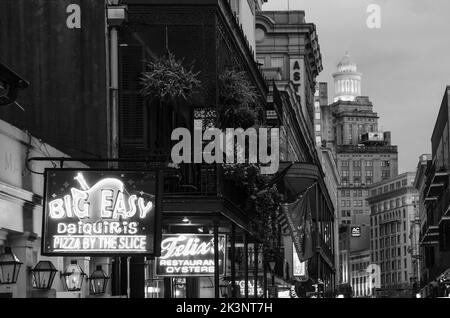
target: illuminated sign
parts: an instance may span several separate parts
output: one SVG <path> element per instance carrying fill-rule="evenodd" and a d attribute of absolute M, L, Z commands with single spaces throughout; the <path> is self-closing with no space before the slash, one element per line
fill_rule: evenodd
<path fill-rule="evenodd" d="M 250 279 L 248 281 L 248 296 L 254 296 L 254 280 Z M 245 294 L 245 281 L 243 280 L 241 280 L 236 282 L 240 289 L 240 295 L 244 296 Z M 262 285 L 262 283 L 258 278 L 257 285 L 257 294 L 258 296 L 262 296 L 264 295 L 264 291 L 261 285 Z"/>
<path fill-rule="evenodd" d="M 123 255 L 136 254 L 159 255 L 160 229 L 160 185 L 161 178 L 156 171 L 99 170 L 61 169 L 45 169 L 45 187 L 43 217 L 42 250 L 42 255 Z"/>
<path fill-rule="evenodd" d="M 161 253 L 160 257 L 156 258 L 156 266 L 155 271 L 157 276 L 214 276 L 214 235 L 202 234 L 163 234 L 161 244 Z M 219 274 L 223 275 L 225 271 L 225 256 L 226 244 L 225 235 L 219 235 Z"/>
<path fill-rule="evenodd" d="M 297 251 L 296 250 L 294 242 L 293 244 L 293 275 L 294 277 L 307 278 L 307 261 L 303 262 L 300 262 Z"/>
<path fill-rule="evenodd" d="M 351 236 L 354 237 L 361 237 L 361 227 L 351 227 Z"/>

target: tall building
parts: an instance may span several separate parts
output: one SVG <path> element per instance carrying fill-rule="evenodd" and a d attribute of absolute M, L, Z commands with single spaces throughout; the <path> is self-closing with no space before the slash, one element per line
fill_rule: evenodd
<path fill-rule="evenodd" d="M 369 195 L 369 188 L 372 184 L 398 176 L 398 147 L 391 144 L 391 133 L 380 131 L 378 125 L 379 115 L 374 111 L 372 102 L 365 96 L 361 96 L 361 81 L 362 75 L 358 72 L 356 63 L 352 61 L 347 53 L 337 66 L 338 70 L 334 75 L 334 82 L 335 88 L 334 103 L 322 108 L 322 117 L 321 138 L 322 144 L 335 152 L 338 171 L 340 178 L 338 190 L 338 223 L 344 227 L 360 227 L 362 232 L 370 228 L 370 210 L 366 199 Z M 339 238 L 341 244 L 340 269 L 341 284 L 351 284 L 357 280 L 352 280 L 352 273 L 350 263 L 354 252 L 362 253 L 363 248 L 357 251 L 351 248 L 347 237 Z M 349 228 L 338 230 L 345 237 L 349 232 Z M 368 296 L 361 287 L 359 296 Z M 368 246 L 368 242 L 360 242 L 364 245 Z"/>
<path fill-rule="evenodd" d="M 450 159 L 450 86 L 446 86 L 445 90 L 431 139 L 431 145 L 432 151 L 431 160 L 428 160 L 426 169 L 424 173 L 424 182 L 421 194 L 423 200 L 424 208 L 421 212 L 422 228 L 420 234 L 421 258 L 423 265 L 421 280 L 421 295 L 424 297 L 448 297 L 450 294 L 450 211 L 449 207 L 450 197 Z"/>
<path fill-rule="evenodd" d="M 371 212 L 370 220 L 371 224 L 370 248 L 371 254 L 371 263 L 379 265 L 380 281 L 381 286 L 374 291 L 378 297 L 386 297 L 390 298 L 399 297 L 412 297 L 414 293 L 414 284 L 417 270 L 414 266 L 413 249 L 418 243 L 418 238 L 412 226 L 418 216 L 418 208 L 419 195 L 417 190 L 414 186 L 415 172 L 408 172 L 387 180 L 376 183 L 370 188 L 370 196 L 367 200 L 370 206 Z"/>

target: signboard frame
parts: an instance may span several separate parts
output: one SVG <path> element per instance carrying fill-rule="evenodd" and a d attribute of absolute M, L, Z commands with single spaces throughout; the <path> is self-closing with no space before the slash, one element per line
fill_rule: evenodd
<path fill-rule="evenodd" d="M 118 169 L 114 168 L 108 169 L 86 168 L 46 168 L 44 171 L 44 183 L 43 200 L 42 219 L 41 242 L 41 255 L 46 256 L 80 257 L 86 256 L 99 257 L 97 256 L 107 257 L 124 257 L 139 256 L 156 257 L 160 255 L 161 251 L 162 223 L 163 180 L 163 170 L 155 168 L 143 169 Z M 113 250 L 109 251 L 100 252 L 84 250 L 80 250 L 80 252 L 57 252 L 49 251 L 45 248 L 48 216 L 47 209 L 47 190 L 48 175 L 54 171 L 102 172 L 121 173 L 119 172 L 140 173 L 153 173 L 155 177 L 154 222 L 153 230 L 149 233 L 153 233 L 153 252 L 114 252 Z"/>
<path fill-rule="evenodd" d="M 213 277 L 215 273 L 207 274 L 202 273 L 194 274 L 174 273 L 162 274 L 158 274 L 158 263 L 160 259 L 159 257 L 155 257 L 155 264 L 153 273 L 155 277 Z M 224 241 L 224 258 L 221 266 L 222 272 L 221 274 L 219 270 L 219 276 L 226 276 L 227 250 L 227 234 L 218 234 L 219 240 L 220 241 L 222 237 Z M 161 243 L 165 236 L 175 236 L 179 235 L 192 236 L 203 236 L 214 237 L 214 234 L 207 234 L 185 233 L 173 233 L 175 234 L 165 233 L 167 234 L 162 234 L 161 239 Z M 220 258 L 220 252 L 219 254 L 219 260 Z M 214 259 L 214 255 L 212 258 Z"/>

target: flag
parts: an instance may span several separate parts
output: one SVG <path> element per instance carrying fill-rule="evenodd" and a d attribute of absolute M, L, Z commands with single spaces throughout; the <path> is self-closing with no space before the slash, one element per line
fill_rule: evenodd
<path fill-rule="evenodd" d="M 308 197 L 306 192 L 302 197 L 293 203 L 281 205 L 282 210 L 286 217 L 291 234 L 292 240 L 296 249 L 300 261 L 303 262 L 313 257 L 312 230 L 312 216 L 309 198 Z"/>

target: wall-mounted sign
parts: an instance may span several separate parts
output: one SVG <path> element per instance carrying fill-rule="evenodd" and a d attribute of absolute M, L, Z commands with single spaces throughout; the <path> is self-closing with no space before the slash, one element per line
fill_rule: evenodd
<path fill-rule="evenodd" d="M 303 262 L 300 261 L 295 246 L 294 242 L 293 245 L 293 276 L 299 278 L 303 280 L 304 278 L 305 280 L 308 278 L 307 269 L 307 261 Z"/>
<path fill-rule="evenodd" d="M 185 277 L 190 276 L 214 276 L 214 235 L 204 234 L 163 234 L 161 244 L 161 255 L 156 260 L 155 274 L 158 276 L 181 276 Z M 225 235 L 219 235 L 219 274 L 223 275 L 225 271 L 225 258 L 226 242 Z"/>
<path fill-rule="evenodd" d="M 300 95 L 301 78 L 302 74 L 301 65 L 302 60 L 300 59 L 291 59 L 290 62 L 290 79 L 294 85 L 296 93 Z"/>
<path fill-rule="evenodd" d="M 42 237 L 42 255 L 49 255 L 127 255 L 134 254 L 159 255 L 160 241 L 161 173 L 152 170 L 142 171 L 112 170 L 45 169 L 45 184 Z"/>
<path fill-rule="evenodd" d="M 357 226 L 359 227 L 351 227 L 351 237 L 361 237 L 361 227 Z"/>

